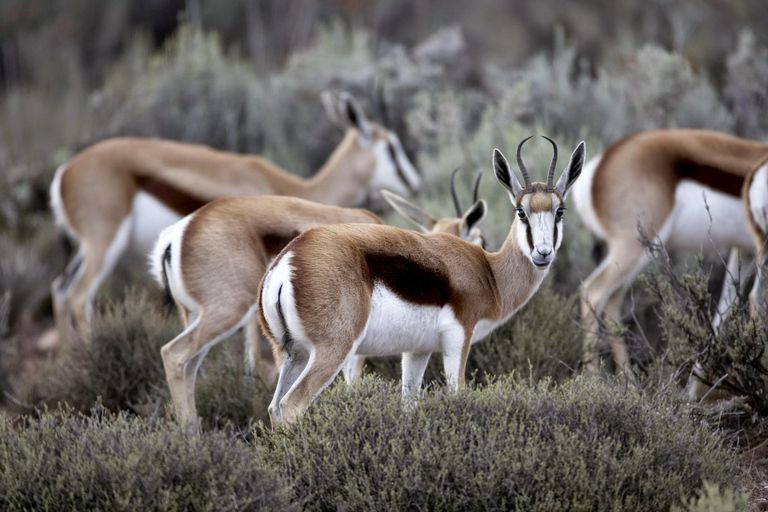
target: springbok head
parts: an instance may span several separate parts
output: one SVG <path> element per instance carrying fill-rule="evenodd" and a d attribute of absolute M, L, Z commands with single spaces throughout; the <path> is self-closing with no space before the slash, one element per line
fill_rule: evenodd
<path fill-rule="evenodd" d="M 484 247 L 485 241 L 481 233 L 479 226 L 487 214 L 487 205 L 485 201 L 478 199 L 480 182 L 482 175 L 482 171 L 478 171 L 474 186 L 472 205 L 466 211 L 461 206 L 455 186 L 455 176 L 460 169 L 458 168 L 451 173 L 450 188 L 457 217 L 436 219 L 419 207 L 397 195 L 386 191 L 382 192 L 383 196 L 396 211 L 420 227 L 424 233 L 446 233 L 451 234 L 471 243 Z"/>
<path fill-rule="evenodd" d="M 354 130 L 356 134 L 357 151 L 354 157 L 359 162 L 363 160 L 371 162 L 369 166 L 361 166 L 370 170 L 368 189 L 389 190 L 409 197 L 418 193 L 421 186 L 421 178 L 406 154 L 397 133 L 367 119 L 360 105 L 350 93 L 343 92 L 336 96 L 328 90 L 321 93 L 321 100 L 328 116 L 334 124 L 345 131 Z"/>
<path fill-rule="evenodd" d="M 511 170 L 508 162 L 499 149 L 494 149 L 493 162 L 496 177 L 507 190 L 510 199 L 517 212 L 517 242 L 521 250 L 538 269 L 546 269 L 551 264 L 562 241 L 563 218 L 567 193 L 582 171 L 585 155 L 585 143 L 581 142 L 576 148 L 556 184 L 553 183 L 557 159 L 557 145 L 552 139 L 542 136 L 552 144 L 554 152 L 548 173 L 546 183 L 532 182 L 521 155 L 522 145 L 532 137 L 530 136 L 520 142 L 517 149 L 517 162 L 524 180 L 524 186 L 520 184 L 515 174 Z"/>

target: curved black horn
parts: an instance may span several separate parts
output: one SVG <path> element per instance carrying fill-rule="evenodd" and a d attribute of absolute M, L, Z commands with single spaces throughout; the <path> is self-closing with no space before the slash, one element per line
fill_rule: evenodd
<path fill-rule="evenodd" d="M 521 154 L 521 149 L 524 143 L 534 136 L 531 135 L 521 141 L 518 146 L 516 155 L 517 157 L 517 162 L 521 172 L 524 178 L 526 188 L 531 188 L 532 186 L 531 179 L 528 171 L 522 159 Z"/>
<path fill-rule="evenodd" d="M 558 156 L 558 149 L 555 141 L 550 138 L 546 136 L 542 135 L 543 138 L 547 140 L 552 144 L 554 153 L 552 159 L 549 170 L 547 176 L 547 187 L 552 189 L 553 185 L 554 174 Z"/>
<path fill-rule="evenodd" d="M 461 167 L 457 167 L 457 168 L 453 170 L 451 174 L 450 185 L 451 193 L 457 215 L 460 218 L 463 214 L 463 210 L 460 203 L 456 190 L 455 185 L 455 176 L 461 169 Z"/>
<path fill-rule="evenodd" d="M 379 114 L 382 123 L 385 127 L 389 127 L 391 123 L 390 122 L 389 113 L 385 97 L 384 87 L 384 83 L 383 79 L 377 76 L 374 80 L 374 98 L 377 110 Z"/>
<path fill-rule="evenodd" d="M 473 194 L 473 204 L 477 202 L 479 198 L 479 187 L 480 183 L 483 173 L 482 169 L 478 171 L 478 172 L 475 180 Z"/>

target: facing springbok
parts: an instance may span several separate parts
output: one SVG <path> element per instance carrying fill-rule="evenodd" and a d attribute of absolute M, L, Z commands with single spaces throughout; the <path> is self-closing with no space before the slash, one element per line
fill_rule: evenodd
<path fill-rule="evenodd" d="M 338 225 L 311 229 L 293 240 L 280 254 L 263 279 L 259 309 L 261 325 L 280 353 L 281 371 L 269 413 L 273 423 L 295 421 L 316 395 L 332 381 L 350 355 L 373 356 L 402 354 L 402 385 L 405 395 L 419 388 L 430 353 L 442 351 L 446 375 L 453 389 L 463 385 L 465 365 L 471 343 L 484 338 L 528 301 L 545 277 L 562 240 L 562 217 L 566 193 L 581 172 L 585 149 L 583 142 L 577 147 L 557 184 L 553 184 L 557 146 L 546 183 L 532 183 L 520 155 L 521 142 L 517 150 L 518 162 L 526 184 L 522 187 L 499 150 L 494 150 L 494 171 L 517 211 L 508 236 L 499 253 L 486 253 L 481 247 L 444 234 L 421 234 L 386 226 L 360 225 Z"/>
<path fill-rule="evenodd" d="M 185 330 L 161 349 L 168 384 L 178 419 L 187 425 L 196 419 L 194 390 L 197 370 L 209 350 L 241 327 L 246 326 L 246 347 L 247 363 L 268 385 L 272 385 L 277 376 L 270 343 L 261 336 L 255 311 L 261 279 L 269 263 L 290 240 L 310 228 L 329 224 L 344 223 L 362 223 L 381 224 L 380 219 L 369 211 L 328 206 L 295 198 L 270 196 L 222 199 L 212 202 L 163 231 L 150 257 L 154 277 L 173 297 L 181 312 Z M 436 221 L 416 206 L 393 194 L 384 191 L 386 199 L 405 215 L 419 224 L 434 222 L 431 229 L 454 234 L 469 240 L 481 241 L 478 225 L 485 214 L 485 203 L 476 201 L 460 218 Z M 352 380 L 362 372 L 363 359 L 353 359 L 345 371 L 348 382 Z"/>
<path fill-rule="evenodd" d="M 338 99 L 326 92 L 321 98 L 331 120 L 346 130 L 346 135 L 321 169 L 310 179 L 302 179 L 283 170 L 261 157 L 218 151 L 205 146 L 152 139 L 122 138 L 109 139 L 92 146 L 58 169 L 51 186 L 51 203 L 58 223 L 66 227 L 67 234 L 79 242 L 79 250 L 63 274 L 51 285 L 59 332 L 65 336 L 70 311 L 77 328 L 88 326 L 92 301 L 100 285 L 130 245 L 144 252 L 151 249 L 160 231 L 209 202 L 218 198 L 265 194 L 292 196 L 327 204 L 351 206 L 361 201 L 368 190 L 385 188 L 408 195 L 420 188 L 420 178 L 404 152 L 396 134 L 367 120 L 361 108 L 349 94 L 343 92 Z"/>
<path fill-rule="evenodd" d="M 598 372 L 597 313 L 619 323 L 622 301 L 629 286 L 649 262 L 649 256 L 639 241 L 638 224 L 653 239 L 674 248 L 727 250 L 733 248 L 751 254 L 753 246 L 743 204 L 740 197 L 745 178 L 768 154 L 768 145 L 715 132 L 698 130 L 654 130 L 631 135 L 612 146 L 585 166 L 584 176 L 574 188 L 574 202 L 583 221 L 593 234 L 607 242 L 608 255 L 585 281 L 582 290 L 582 315 L 587 323 L 583 360 L 590 372 Z M 629 357 L 623 340 L 611 336 L 610 341 L 617 368 L 631 378 Z"/>

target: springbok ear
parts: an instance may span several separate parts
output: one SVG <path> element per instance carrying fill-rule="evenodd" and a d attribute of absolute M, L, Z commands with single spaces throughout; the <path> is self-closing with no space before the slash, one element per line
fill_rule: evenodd
<path fill-rule="evenodd" d="M 462 217 L 461 230 L 462 234 L 468 234 L 471 230 L 482 222 L 486 216 L 487 212 L 487 203 L 483 200 L 479 200 L 468 209 Z"/>
<path fill-rule="evenodd" d="M 331 91 L 325 90 L 320 95 L 321 102 L 329 119 L 330 119 L 333 124 L 340 128 L 344 129 L 345 125 L 340 118 L 338 108 L 339 102 L 338 100 Z"/>
<path fill-rule="evenodd" d="M 437 221 L 426 212 L 417 206 L 398 195 L 383 189 L 382 194 L 385 199 L 397 212 L 417 225 L 426 233 L 430 232 L 434 227 Z"/>
<path fill-rule="evenodd" d="M 585 159 L 585 144 L 582 140 L 574 151 L 567 166 L 558 180 L 555 189 L 565 198 L 569 189 L 579 176 L 582 171 Z"/>
<path fill-rule="evenodd" d="M 371 126 L 364 113 L 362 108 L 352 95 L 345 91 L 340 94 L 339 101 L 339 111 L 342 117 L 348 125 L 357 129 L 365 139 L 370 140 L 372 136 Z"/>
<path fill-rule="evenodd" d="M 523 189 L 516 176 L 511 170 L 507 160 L 499 149 L 494 149 L 493 156 L 493 165 L 496 177 L 502 185 L 506 188 L 510 195 L 513 204 L 516 204 L 516 199 Z"/>

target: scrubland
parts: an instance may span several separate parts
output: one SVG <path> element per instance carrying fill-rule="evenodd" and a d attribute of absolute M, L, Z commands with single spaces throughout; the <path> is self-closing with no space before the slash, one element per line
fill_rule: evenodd
<path fill-rule="evenodd" d="M 199 19 L 183 20 L 161 39 L 111 1 L 88 13 L 86 2 L 59 2 L 49 19 L 27 6 L 42 22 L 2 26 L 4 85 L 0 98 L 0 411 L 0 510 L 207 510 L 762 510 L 768 493 L 766 480 L 768 389 L 765 355 L 768 316 L 749 317 L 745 296 L 736 301 L 717 335 L 709 329 L 724 275 L 721 254 L 662 253 L 633 287 L 621 325 L 604 326 L 625 334 L 635 362 L 637 387 L 611 377 L 610 361 L 599 381 L 579 375 L 582 332 L 578 311 L 578 286 L 595 266 L 595 241 L 573 210 L 566 212 L 565 240 L 548 279 L 526 307 L 470 353 L 468 389 L 445 393 L 440 358 L 433 357 L 425 378 L 425 396 L 405 410 L 398 393 L 398 359 L 370 359 L 364 381 L 350 388 L 337 381 L 293 428 L 270 429 L 266 408 L 272 396 L 260 379 L 245 372 L 240 334 L 215 349 L 203 364 L 196 389 L 203 433 L 192 438 L 173 423 L 159 349 L 181 330 L 177 315 L 162 312 L 160 293 L 147 276 L 144 255 L 130 255 L 101 290 L 90 339 L 62 347 L 54 337 L 49 285 L 66 263 L 59 233 L 47 208 L 47 189 L 56 167 L 95 141 L 118 135 L 165 137 L 241 152 L 259 153 L 305 177 L 319 167 L 342 135 L 324 115 L 318 96 L 324 89 L 351 91 L 373 118 L 395 129 L 428 184 L 418 202 L 435 217 L 454 215 L 447 180 L 453 167 L 486 170 L 480 192 L 491 208 L 482 229 L 491 251 L 500 247 L 515 213 L 489 170 L 494 146 L 511 155 L 520 139 L 532 133 L 555 137 L 563 154 L 585 139 L 589 158 L 631 132 L 658 127 L 709 128 L 765 141 L 768 132 L 768 38 L 755 30 L 768 19 L 768 10 L 758 1 L 729 6 L 689 1 L 669 5 L 629 2 L 618 12 L 611 2 L 572 3 L 543 12 L 528 1 L 512 2 L 506 18 L 483 17 L 452 1 L 429 21 L 395 24 L 398 15 L 426 15 L 406 2 L 381 3 L 374 14 L 362 7 L 306 4 L 303 11 L 254 1 L 238 21 L 238 2 L 203 2 Z M 740 396 L 717 406 L 688 403 L 684 389 L 695 358 L 707 376 Z M 551 156 L 549 143 L 531 140 L 525 158 L 536 179 L 542 179 Z M 473 171 L 460 174 L 460 195 L 468 201 Z M 409 227 L 391 211 L 381 210 L 386 223 Z M 18 14 L 20 2 L 0 2 L 0 12 Z M 79 16 L 86 28 L 67 31 L 66 21 Z"/>

